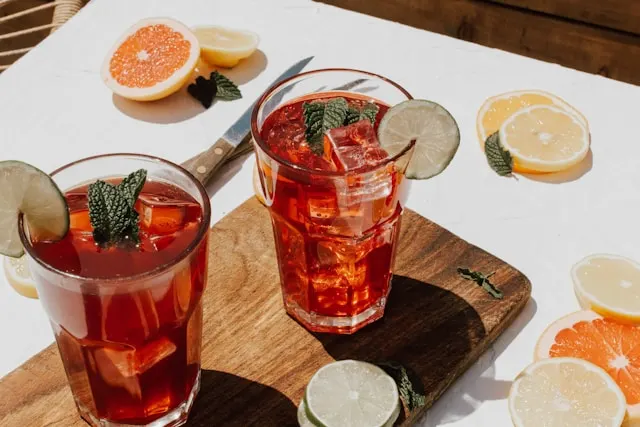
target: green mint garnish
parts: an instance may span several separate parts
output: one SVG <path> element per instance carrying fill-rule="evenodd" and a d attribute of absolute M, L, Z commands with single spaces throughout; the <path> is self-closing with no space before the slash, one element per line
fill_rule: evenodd
<path fill-rule="evenodd" d="M 485 155 L 490 166 L 499 176 L 504 176 L 512 174 L 513 160 L 510 153 L 502 147 L 499 138 L 499 132 L 495 132 L 486 139 L 485 144 Z"/>
<path fill-rule="evenodd" d="M 233 100 L 242 98 L 240 90 L 233 82 L 223 75 L 216 71 L 210 74 L 209 80 L 202 76 L 197 77 L 194 83 L 190 84 L 187 89 L 188 93 L 202 104 L 204 108 L 208 109 L 212 104 L 214 99 L 229 100 Z"/>
<path fill-rule="evenodd" d="M 344 123 L 345 126 L 350 125 L 357 122 L 361 120 L 360 115 L 360 110 L 352 106 L 349 106 L 348 109 L 346 117 Z"/>
<path fill-rule="evenodd" d="M 225 76 L 216 71 L 211 73 L 210 79 L 215 81 L 217 87 L 217 91 L 216 98 L 223 100 L 236 100 L 242 98 L 241 92 L 237 86 L 230 80 Z"/>
<path fill-rule="evenodd" d="M 348 105 L 346 100 L 341 97 L 337 97 L 326 102 L 318 101 L 303 104 L 304 121 L 306 126 L 305 136 L 310 148 L 315 154 L 320 155 L 323 153 L 324 149 L 323 137 L 325 132 L 331 129 L 341 127 L 347 117 Z"/>
<path fill-rule="evenodd" d="M 496 288 L 495 285 L 490 282 L 489 278 L 495 274 L 495 271 L 485 276 L 483 273 L 478 272 L 465 268 L 457 268 L 457 272 L 459 273 L 461 277 L 467 280 L 473 281 L 480 286 L 486 291 L 493 297 L 497 299 L 503 299 L 503 292 Z"/>
<path fill-rule="evenodd" d="M 368 119 L 374 126 L 379 109 L 378 105 L 374 103 L 369 102 L 360 110 L 352 106 L 348 107 L 347 116 L 345 120 L 344 125 L 349 125 L 365 119 Z"/>
<path fill-rule="evenodd" d="M 147 171 L 141 169 L 124 178 L 118 186 L 99 180 L 89 186 L 88 191 L 88 200 L 90 221 L 93 228 L 93 236 L 96 243 L 103 246 L 113 245 L 126 242 L 139 243 L 138 214 L 133 207 L 146 180 Z"/>
<path fill-rule="evenodd" d="M 386 361 L 382 362 L 373 362 L 393 378 L 397 385 L 400 396 L 410 412 L 425 405 L 425 399 L 424 388 L 417 375 L 412 375 L 413 381 L 405 367 L 399 363 L 394 361 Z"/>

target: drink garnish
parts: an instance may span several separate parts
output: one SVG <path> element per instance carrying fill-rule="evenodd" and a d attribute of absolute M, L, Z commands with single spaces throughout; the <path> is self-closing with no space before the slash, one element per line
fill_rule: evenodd
<path fill-rule="evenodd" d="M 372 125 L 375 125 L 376 116 L 377 116 L 379 109 L 378 105 L 372 102 L 368 102 L 361 110 L 353 106 L 348 107 L 347 116 L 345 120 L 344 125 L 349 125 L 368 118 Z"/>
<path fill-rule="evenodd" d="M 489 278 L 495 274 L 495 271 L 485 276 L 482 272 L 473 271 L 467 268 L 457 268 L 457 271 L 461 277 L 467 280 L 473 281 L 484 289 L 488 293 L 493 297 L 497 299 L 503 299 L 503 292 L 496 288 L 494 284 L 490 282 Z"/>
<path fill-rule="evenodd" d="M 513 170 L 513 160 L 511 155 L 508 151 L 504 149 L 500 142 L 498 130 L 488 137 L 485 143 L 485 155 L 490 166 L 499 176 L 506 176 L 511 174 Z"/>
<path fill-rule="evenodd" d="M 416 375 L 412 375 L 410 376 L 408 371 L 403 365 L 398 362 L 392 361 L 386 361 L 382 362 L 371 362 L 373 363 L 382 369 L 394 379 L 398 388 L 400 397 L 407 407 L 410 412 L 425 405 L 425 401 L 424 386 Z"/>
<path fill-rule="evenodd" d="M 69 213 L 66 201 L 62 193 L 49 175 L 31 165 L 17 161 L 1 161 L 0 166 L 0 253 L 12 257 L 20 257 L 24 252 L 19 235 L 19 214 L 23 213 L 27 222 L 31 239 L 37 241 L 62 239 L 66 234 L 69 228 Z"/>
<path fill-rule="evenodd" d="M 139 216 L 134 207 L 139 194 L 146 182 L 147 170 L 141 169 L 124 178 L 121 183 L 117 186 L 99 179 L 88 187 L 88 200 L 90 221 L 93 228 L 93 236 L 96 243 L 105 246 L 129 242 L 134 243 L 139 243 Z"/>
<path fill-rule="evenodd" d="M 212 104 L 215 98 L 226 101 L 240 99 L 242 98 L 241 92 L 235 83 L 217 71 L 213 71 L 208 79 L 202 76 L 197 77 L 195 83 L 190 84 L 187 89 L 188 93 L 202 104 L 204 108 L 208 109 Z"/>
<path fill-rule="evenodd" d="M 321 155 L 324 150 L 324 145 L 323 140 L 325 132 L 331 129 L 341 127 L 344 123 L 347 117 L 348 107 L 347 101 L 341 97 L 337 97 L 325 102 L 321 101 L 308 102 L 303 104 L 304 123 L 306 127 L 305 134 L 307 142 L 312 151 L 316 154 Z"/>
<path fill-rule="evenodd" d="M 451 114 L 442 106 L 432 101 L 415 99 L 405 101 L 390 108 L 381 120 L 378 129 L 378 138 L 381 145 L 391 157 L 395 156 L 405 150 L 412 140 L 415 140 L 415 146 L 405 173 L 406 177 L 412 179 L 428 179 L 441 173 L 449 164 L 457 151 L 460 140 L 460 135 L 457 123 Z"/>

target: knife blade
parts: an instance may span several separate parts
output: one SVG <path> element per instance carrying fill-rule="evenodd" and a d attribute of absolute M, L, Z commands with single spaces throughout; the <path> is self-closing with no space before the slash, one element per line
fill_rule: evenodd
<path fill-rule="evenodd" d="M 210 148 L 186 161 L 181 165 L 191 173 L 202 183 L 206 185 L 207 182 L 236 148 L 242 145 L 246 147 L 251 139 L 250 128 L 250 122 L 253 109 L 257 102 L 257 98 L 240 117 Z M 281 74 L 272 84 L 273 85 L 302 71 L 305 67 L 314 57 L 310 56 L 299 61 L 294 64 Z"/>

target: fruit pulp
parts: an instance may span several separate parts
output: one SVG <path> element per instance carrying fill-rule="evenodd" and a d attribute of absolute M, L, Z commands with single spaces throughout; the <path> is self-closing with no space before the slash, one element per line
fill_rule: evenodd
<path fill-rule="evenodd" d="M 259 134 L 271 153 L 258 149 L 258 161 L 262 185 L 271 214 L 285 308 L 287 312 L 311 331 L 338 333 L 352 333 L 382 316 L 389 290 L 402 209 L 407 189 L 403 174 L 380 146 L 376 138 L 377 124 L 389 107 L 384 103 L 353 93 L 333 92 L 299 98 L 273 111 L 264 122 Z M 305 137 L 304 102 L 325 101 L 338 96 L 345 98 L 350 106 L 360 109 L 368 102 L 375 102 L 379 109 L 374 126 L 366 119 L 350 125 L 330 130 L 324 136 L 322 153 L 313 151 Z"/>
<path fill-rule="evenodd" d="M 136 206 L 140 219 L 140 244 L 102 247 L 94 243 L 87 204 L 87 186 L 77 187 L 65 193 L 70 212 L 70 230 L 61 241 L 32 242 L 33 249 L 40 260 L 57 270 L 77 276 L 77 280 L 63 280 L 61 275 L 33 269 L 40 298 L 49 316 L 72 391 L 81 414 L 91 425 L 111 425 L 102 422 L 122 424 L 148 424 L 174 410 L 197 393 L 200 368 L 200 352 L 202 321 L 201 297 L 205 287 L 207 260 L 207 237 L 196 243 L 203 216 L 202 207 L 188 194 L 174 185 L 158 181 L 146 181 Z M 185 258 L 170 267 L 162 267 L 181 257 Z M 147 277 L 138 276 L 157 271 Z M 119 179 L 108 180 L 116 185 Z"/>

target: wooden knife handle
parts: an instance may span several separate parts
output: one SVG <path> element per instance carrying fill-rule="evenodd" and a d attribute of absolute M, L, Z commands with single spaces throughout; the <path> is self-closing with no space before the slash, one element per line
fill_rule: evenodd
<path fill-rule="evenodd" d="M 221 138 L 207 150 L 186 161 L 181 165 L 187 170 L 204 185 L 205 185 L 224 162 L 229 155 L 235 150 L 235 146 L 230 143 L 223 138 Z"/>

